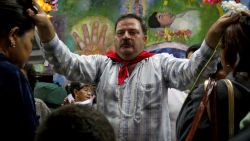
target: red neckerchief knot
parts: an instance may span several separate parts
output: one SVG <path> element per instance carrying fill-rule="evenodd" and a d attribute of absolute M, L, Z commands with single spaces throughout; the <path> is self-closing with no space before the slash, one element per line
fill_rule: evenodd
<path fill-rule="evenodd" d="M 129 65 L 134 64 L 141 61 L 142 60 L 146 58 L 148 58 L 154 55 L 153 53 L 145 52 L 147 51 L 142 51 L 135 59 L 131 60 L 128 61 L 123 59 L 120 57 L 119 56 L 116 52 L 110 51 L 106 53 L 106 56 L 113 60 L 114 61 L 118 62 L 123 63 L 123 64 L 122 68 L 121 66 L 118 74 L 118 85 L 122 85 L 123 84 L 125 79 L 129 76 L 128 67 Z"/>

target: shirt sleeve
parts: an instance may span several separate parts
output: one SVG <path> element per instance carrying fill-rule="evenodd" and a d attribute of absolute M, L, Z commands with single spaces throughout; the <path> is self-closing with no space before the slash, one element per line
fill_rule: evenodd
<path fill-rule="evenodd" d="M 215 50 L 214 50 L 209 47 L 208 46 L 204 40 L 200 48 L 193 54 L 191 59 L 176 58 L 172 56 L 173 55 L 164 58 L 162 62 L 163 72 L 163 76 L 164 78 L 167 82 L 170 88 L 171 87 L 176 88 L 181 90 L 185 90 L 186 89 L 193 84 L 193 83 L 198 76 L 202 69 L 208 61 L 209 59 L 212 55 Z M 216 52 L 214 56 L 213 56 L 205 70 L 201 75 L 202 78 L 207 78 L 210 74 L 215 72 L 217 67 L 218 60 L 218 53 Z"/>
<path fill-rule="evenodd" d="M 84 82 L 90 82 L 94 83 L 98 78 L 100 74 L 100 67 L 107 58 L 106 56 L 98 55 L 79 55 L 71 52 L 65 44 L 60 40 L 59 39 L 57 35 L 49 42 L 47 43 L 42 43 L 43 48 L 41 48 L 42 50 L 45 54 L 45 59 L 49 61 L 55 71 L 66 76 L 68 80 L 72 80 Z"/>

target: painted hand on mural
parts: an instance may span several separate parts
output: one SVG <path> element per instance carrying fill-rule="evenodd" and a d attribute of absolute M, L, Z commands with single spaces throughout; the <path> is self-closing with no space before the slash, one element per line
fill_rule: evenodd
<path fill-rule="evenodd" d="M 107 24 L 102 25 L 102 26 L 99 33 L 99 29 L 100 23 L 97 21 L 95 21 L 91 26 L 91 33 L 89 30 L 87 24 L 83 24 L 82 27 L 83 34 L 83 38 L 81 38 L 77 32 L 73 32 L 72 35 L 74 39 L 76 44 L 80 49 L 79 53 L 82 54 L 94 54 L 98 53 L 101 54 L 105 53 L 105 44 L 104 46 L 106 34 L 108 28 Z"/>

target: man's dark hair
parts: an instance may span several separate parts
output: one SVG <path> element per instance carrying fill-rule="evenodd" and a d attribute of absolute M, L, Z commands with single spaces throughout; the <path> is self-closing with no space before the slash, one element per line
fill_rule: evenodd
<path fill-rule="evenodd" d="M 143 32 L 145 36 L 146 34 L 147 36 L 147 27 L 143 19 L 140 17 L 134 14 L 127 14 L 123 15 L 117 19 L 116 23 L 115 24 L 115 30 L 116 32 L 117 25 L 119 22 L 125 19 L 135 19 L 139 21 Z"/>
<path fill-rule="evenodd" d="M 82 140 L 91 141 L 115 141 L 114 130 L 109 122 L 104 115 L 92 107 L 84 105 L 76 104 L 69 104 L 71 105 L 66 105 L 59 108 L 52 112 L 42 124 L 38 128 L 36 137 L 36 141 L 78 141 Z"/>
<path fill-rule="evenodd" d="M 201 44 L 199 43 L 197 44 L 191 45 L 186 51 L 186 57 L 187 59 L 188 55 L 190 52 L 194 52 L 200 48 Z"/>
<path fill-rule="evenodd" d="M 156 28 L 161 27 L 161 26 L 156 16 L 158 12 L 153 12 L 155 13 L 152 13 L 148 20 L 148 26 L 152 28 Z"/>

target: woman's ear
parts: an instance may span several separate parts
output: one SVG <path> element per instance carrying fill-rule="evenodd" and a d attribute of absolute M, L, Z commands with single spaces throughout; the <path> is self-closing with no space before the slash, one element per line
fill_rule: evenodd
<path fill-rule="evenodd" d="M 10 31 L 9 34 L 9 38 L 8 36 L 10 43 L 10 47 L 15 48 L 16 46 L 17 36 L 18 38 L 17 34 L 19 29 L 19 27 L 15 26 L 17 27 L 13 27 Z"/>

